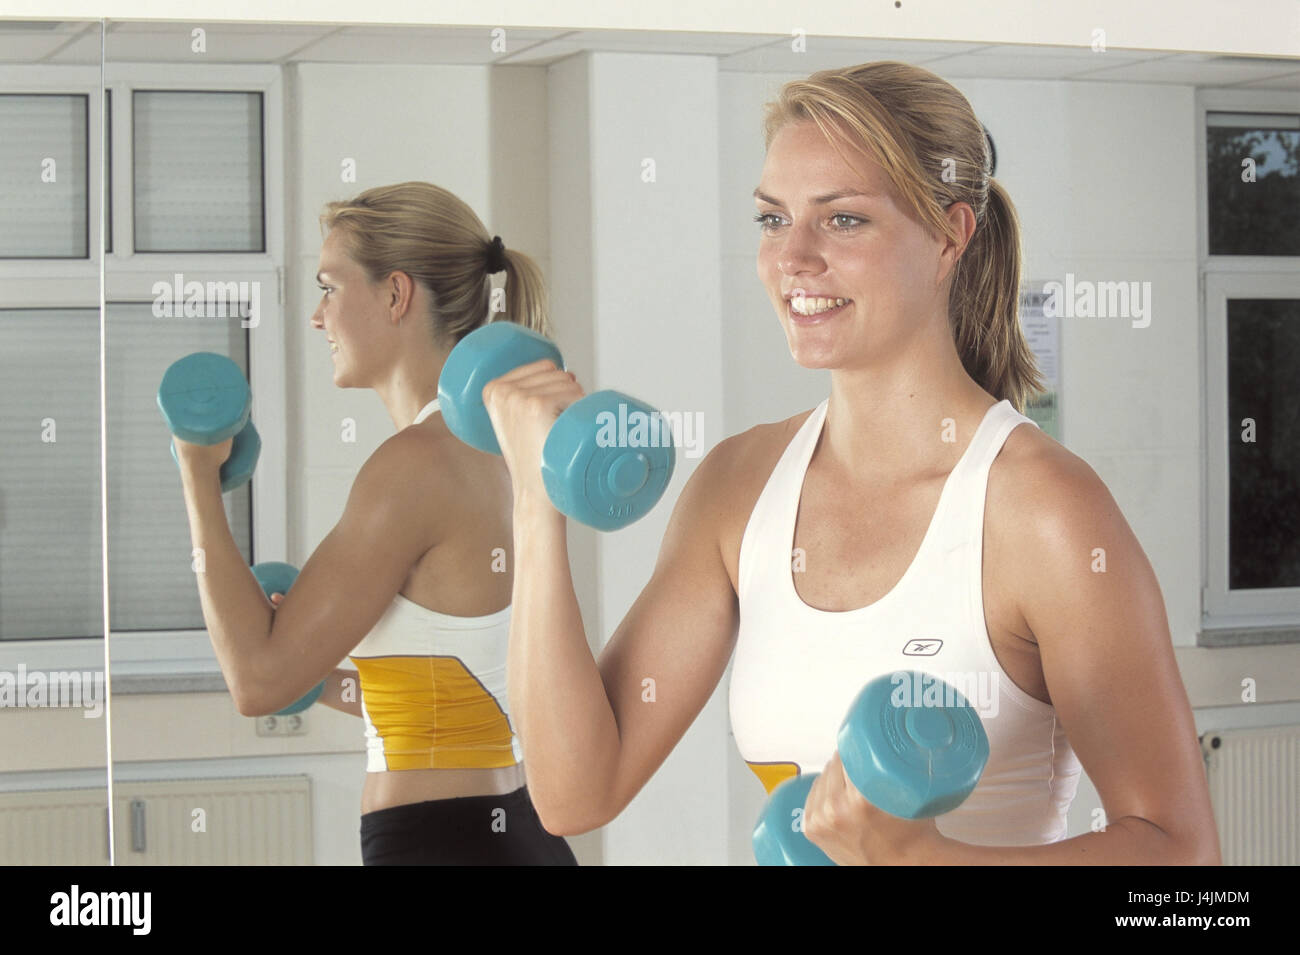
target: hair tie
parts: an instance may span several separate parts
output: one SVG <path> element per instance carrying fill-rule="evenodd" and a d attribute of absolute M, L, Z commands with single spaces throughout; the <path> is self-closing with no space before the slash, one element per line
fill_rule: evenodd
<path fill-rule="evenodd" d="M 505 246 L 500 236 L 495 236 L 487 248 L 486 268 L 487 274 L 494 274 L 503 271 L 506 267 Z"/>

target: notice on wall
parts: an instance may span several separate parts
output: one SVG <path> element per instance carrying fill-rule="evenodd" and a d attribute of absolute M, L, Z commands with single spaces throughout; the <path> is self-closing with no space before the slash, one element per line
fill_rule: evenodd
<path fill-rule="evenodd" d="M 1019 309 L 1021 325 L 1029 347 L 1034 355 L 1046 390 L 1031 399 L 1024 410 L 1024 414 L 1036 423 L 1042 431 L 1061 442 L 1059 317 L 1044 315 L 1044 304 L 1049 296 L 1042 291 L 1047 282 L 1026 283 L 1021 290 Z"/>

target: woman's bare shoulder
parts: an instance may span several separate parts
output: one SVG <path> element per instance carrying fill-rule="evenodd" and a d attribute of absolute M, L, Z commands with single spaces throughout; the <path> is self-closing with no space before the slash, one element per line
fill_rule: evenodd
<path fill-rule="evenodd" d="M 1118 525 L 1126 526 L 1122 515 L 1108 488 L 1087 461 L 1036 427 L 1022 424 L 1011 431 L 990 469 L 986 497 L 986 527 L 1022 541 L 1036 540 L 1045 543 L 1075 538 Z"/>
<path fill-rule="evenodd" d="M 711 486 L 733 498 L 746 496 L 747 491 L 753 490 L 755 498 L 765 484 L 776 464 L 795 435 L 813 412 L 809 409 L 777 422 L 759 424 L 722 440 L 709 453 L 702 464 L 708 466 Z"/>
<path fill-rule="evenodd" d="M 759 424 L 725 439 L 715 446 L 698 469 L 691 483 L 701 482 L 698 490 L 699 506 L 714 519 L 715 539 L 734 589 L 736 582 L 740 543 L 756 502 L 786 448 L 813 411 L 808 410 L 777 422 Z"/>
<path fill-rule="evenodd" d="M 421 526 L 430 540 L 439 540 L 453 533 L 466 521 L 478 522 L 508 515 L 510 496 L 509 476 L 501 458 L 477 450 L 461 442 L 443 427 L 421 426 L 408 427 L 386 438 L 375 450 L 363 466 L 354 489 L 363 484 L 374 493 L 401 500 L 412 520 Z"/>

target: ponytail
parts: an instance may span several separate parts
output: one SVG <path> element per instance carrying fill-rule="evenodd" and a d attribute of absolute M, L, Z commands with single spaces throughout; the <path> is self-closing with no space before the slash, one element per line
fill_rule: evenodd
<path fill-rule="evenodd" d="M 518 251 L 507 248 L 502 253 L 505 275 L 505 314 L 499 319 L 494 315 L 488 320 L 501 320 L 510 321 L 547 336 L 551 335 L 547 298 L 544 280 L 540 269 L 530 257 Z"/>
<path fill-rule="evenodd" d="M 1018 215 L 1008 194 L 998 181 L 988 176 L 988 195 L 984 213 L 957 264 L 949 301 L 949 311 L 956 347 L 967 373 L 997 400 L 1007 399 L 1021 413 L 1027 402 L 1044 389 L 1036 362 L 1020 327 L 1019 310 L 1021 271 L 1020 233 Z"/>

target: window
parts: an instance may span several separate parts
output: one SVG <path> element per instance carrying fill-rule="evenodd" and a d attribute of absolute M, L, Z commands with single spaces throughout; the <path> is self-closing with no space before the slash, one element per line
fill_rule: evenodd
<path fill-rule="evenodd" d="M 25 408 L 25 414 L 6 414 L 0 428 L 36 436 L 14 445 L 31 453 L 5 455 L 0 462 L 0 532 L 6 535 L 5 559 L 22 567 L 0 567 L 0 662 L 65 668 L 97 666 L 103 659 L 100 472 L 99 146 L 101 114 L 106 125 L 108 187 L 101 207 L 112 210 L 103 273 L 109 606 L 114 674 L 218 671 L 204 626 L 190 564 L 190 542 L 180 485 L 155 397 L 161 374 L 172 361 L 196 350 L 226 353 L 249 374 L 263 451 L 253 482 L 223 497 L 236 541 L 248 560 L 283 559 L 285 547 L 283 328 L 280 320 L 282 221 L 267 195 L 282 195 L 279 69 L 272 67 L 206 67 L 189 70 L 110 62 L 106 89 L 82 76 L 80 95 L 38 96 L 11 72 L 0 75 L 1 120 L 16 115 L 49 132 L 27 141 L 47 153 L 61 142 L 60 181 L 81 161 L 81 219 L 66 195 L 52 211 L 15 205 L 25 216 L 4 230 L 15 250 L 39 252 L 26 275 L 7 266 L 0 248 L 0 347 L 5 348 L 4 408 Z M 41 282 L 40 276 L 75 267 L 53 261 L 80 241 L 84 256 L 77 284 Z M 167 310 L 177 286 L 207 289 L 196 308 Z M 57 424 L 57 443 L 41 444 L 39 427 L 46 416 Z M 229 312 L 210 293 L 237 290 Z M 13 162 L 14 146 L 0 146 L 0 169 Z M 82 116 L 81 144 L 63 142 Z"/>
<path fill-rule="evenodd" d="M 102 658 L 102 566 L 100 533 L 99 336 L 100 68 L 44 65 L 0 68 L 0 437 L 5 442 L 0 457 L 0 652 L 0 668 L 46 665 L 45 648 L 78 644 Z"/>
<path fill-rule="evenodd" d="M 5 451 L 0 456 L 0 615 L 0 641 L 101 636 L 103 631 L 100 520 L 99 363 L 99 309 L 95 308 L 0 308 L 0 355 L 5 356 L 0 381 L 0 437 Z"/>
<path fill-rule="evenodd" d="M 1210 645 L 1300 640 L 1300 407 L 1296 397 L 1300 374 L 1300 152 L 1300 113 L 1284 111 L 1295 103 L 1265 93 L 1215 92 L 1199 95 L 1203 133 L 1199 174 L 1206 213 L 1201 224 L 1202 291 L 1205 320 L 1206 399 L 1205 566 L 1202 643 Z"/>
<path fill-rule="evenodd" d="M 89 258 L 89 167 L 88 95 L 82 94 L 0 94 L 0 258 Z"/>
<path fill-rule="evenodd" d="M 134 193 L 135 248 L 136 252 L 260 252 L 265 250 L 263 203 L 262 95 L 258 92 L 154 91 L 134 91 Z"/>
<path fill-rule="evenodd" d="M 1206 121 L 1208 233 L 1210 255 L 1300 256 L 1300 115 L 1210 111 Z"/>

